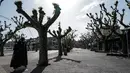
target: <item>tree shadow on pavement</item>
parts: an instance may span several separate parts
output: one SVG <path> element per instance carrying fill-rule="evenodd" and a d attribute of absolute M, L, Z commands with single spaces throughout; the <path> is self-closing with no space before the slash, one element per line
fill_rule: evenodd
<path fill-rule="evenodd" d="M 42 71 L 48 66 L 37 66 L 37 67 L 33 69 L 31 73 L 42 73 Z"/>
<path fill-rule="evenodd" d="M 49 64 L 46 66 L 38 66 L 31 71 L 30 73 L 42 73 L 42 71 L 49 65 L 51 64 Z M 12 72 L 9 73 L 25 73 L 23 72 L 27 69 L 25 68 L 20 68 L 16 70 L 15 70 Z"/>
<path fill-rule="evenodd" d="M 50 60 L 55 59 L 54 62 L 57 62 L 64 59 L 70 61 L 78 63 L 82 62 L 80 61 L 67 58 L 62 58 L 61 56 L 57 56 L 49 59 Z M 42 73 L 44 69 L 49 65 L 51 64 L 49 64 L 46 66 L 38 66 L 31 71 L 30 73 Z M 13 72 L 10 73 L 23 73 L 25 70 L 26 69 L 21 67 L 20 69 Z"/>
<path fill-rule="evenodd" d="M 57 62 L 64 59 L 70 61 L 78 63 L 82 62 L 80 61 L 67 58 L 63 58 L 60 56 L 58 56 L 56 57 L 51 58 L 48 60 L 57 59 L 53 62 Z"/>

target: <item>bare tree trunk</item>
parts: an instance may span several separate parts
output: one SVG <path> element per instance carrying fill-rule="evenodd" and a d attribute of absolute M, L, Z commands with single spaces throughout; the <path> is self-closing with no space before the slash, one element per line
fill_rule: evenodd
<path fill-rule="evenodd" d="M 93 50 L 94 50 L 92 42 L 90 45 L 92 51 Z M 84 47 L 85 47 L 85 46 L 84 45 Z"/>
<path fill-rule="evenodd" d="M 38 65 L 41 66 L 47 66 L 48 64 L 48 58 L 47 45 L 47 30 L 43 29 L 42 28 L 39 32 L 38 30 L 39 36 L 40 47 L 39 54 L 39 58 Z"/>
<path fill-rule="evenodd" d="M 67 48 L 63 48 L 64 55 L 67 56 Z"/>
<path fill-rule="evenodd" d="M 4 44 L 1 44 L 0 47 L 0 56 L 4 56 Z"/>
<path fill-rule="evenodd" d="M 126 39 L 123 35 L 123 37 L 121 37 L 122 45 L 122 52 L 123 54 L 127 54 L 127 46 Z"/>
<path fill-rule="evenodd" d="M 98 51 L 101 50 L 101 44 L 98 40 Z"/>
<path fill-rule="evenodd" d="M 62 52 L 61 41 L 61 39 L 58 39 L 58 46 L 59 50 L 58 48 L 59 53 L 58 56 L 62 56 L 63 55 Z"/>
<path fill-rule="evenodd" d="M 104 48 L 105 52 L 109 52 L 108 44 L 107 40 L 102 41 L 104 42 Z"/>

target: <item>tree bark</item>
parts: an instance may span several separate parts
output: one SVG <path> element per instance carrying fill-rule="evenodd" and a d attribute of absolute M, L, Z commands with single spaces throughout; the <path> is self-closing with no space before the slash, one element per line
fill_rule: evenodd
<path fill-rule="evenodd" d="M 122 52 L 123 54 L 127 54 L 127 45 L 125 36 L 124 35 L 121 37 L 122 45 Z"/>
<path fill-rule="evenodd" d="M 102 47 L 100 46 L 102 46 L 100 41 L 98 41 L 98 50 L 102 50 Z"/>
<path fill-rule="evenodd" d="M 62 56 L 63 55 L 62 52 L 61 41 L 61 39 L 58 39 L 58 46 L 59 50 L 58 48 L 59 53 L 58 51 L 58 56 Z"/>
<path fill-rule="evenodd" d="M 102 41 L 104 42 L 104 48 L 105 52 L 109 52 L 108 44 L 107 40 Z"/>
<path fill-rule="evenodd" d="M 0 56 L 4 56 L 4 44 L 1 44 L 0 47 Z"/>
<path fill-rule="evenodd" d="M 48 64 L 48 58 L 47 45 L 47 30 L 43 28 L 44 29 L 38 30 L 39 36 L 40 47 L 39 52 L 39 58 L 38 65 L 41 66 L 47 66 Z"/>

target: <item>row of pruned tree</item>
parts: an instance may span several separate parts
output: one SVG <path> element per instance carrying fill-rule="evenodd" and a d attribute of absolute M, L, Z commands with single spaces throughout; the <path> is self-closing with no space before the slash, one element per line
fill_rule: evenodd
<path fill-rule="evenodd" d="M 76 42 L 75 38 L 77 37 L 77 33 L 76 35 L 77 30 L 71 30 L 71 32 L 70 32 L 62 39 L 63 43 L 63 47 L 66 48 L 66 51 L 69 52 L 75 47 L 76 47 Z"/>
<path fill-rule="evenodd" d="M 69 28 L 62 34 L 62 30 L 60 25 L 60 21 L 59 24 L 59 26 L 57 31 L 53 30 L 53 32 L 51 32 L 51 30 L 48 31 L 53 37 L 57 39 L 58 44 L 58 48 L 59 52 L 58 56 L 62 56 L 63 54 L 62 55 L 63 49 L 63 44 L 66 45 L 68 43 L 64 44 L 66 43 L 62 43 L 62 39 L 72 30 L 71 27 L 67 27 Z M 65 48 L 64 51 L 66 54 L 67 56 L 67 52 L 65 52 Z"/>
<path fill-rule="evenodd" d="M 96 38 L 96 36 L 92 36 L 92 33 L 88 32 L 86 33 L 82 33 L 80 37 L 80 40 L 77 42 L 79 42 L 79 46 L 82 48 L 87 49 L 85 48 L 90 49 L 94 48 L 92 46 L 94 45 L 92 43 L 97 40 L 95 40 Z"/>
<path fill-rule="evenodd" d="M 49 28 L 59 16 L 60 14 L 60 10 L 61 10 L 58 4 L 53 3 L 54 9 L 55 9 L 54 11 L 54 15 L 51 17 L 47 17 L 47 21 L 44 25 L 43 22 L 43 20 L 45 16 L 45 12 L 44 12 L 42 7 L 39 7 L 39 11 L 38 11 L 35 9 L 32 10 L 32 14 L 34 15 L 30 16 L 22 9 L 22 2 L 20 1 L 16 1 L 18 2 L 15 2 L 16 7 L 17 5 L 17 10 L 16 10 L 18 13 L 23 15 L 27 20 L 28 21 L 26 21 L 22 24 L 26 27 L 24 28 L 29 27 L 31 27 L 37 30 L 37 31 L 39 35 L 40 48 L 39 51 L 39 58 L 38 65 L 40 66 L 44 66 L 48 65 L 48 59 L 47 44 L 47 32 Z"/>
<path fill-rule="evenodd" d="M 17 26 L 14 31 L 10 29 L 10 26 L 9 28 L 10 25 L 7 25 L 5 21 L 4 23 L 4 27 L 3 25 L 2 27 L 3 23 L 0 27 L 0 51 L 1 52 L 0 55 L 2 56 L 4 55 L 3 51 L 4 51 L 3 47 L 6 42 L 13 37 L 15 33 L 19 30 L 23 28 L 30 27 L 31 27 L 37 30 L 39 35 L 40 43 L 40 47 L 39 58 L 38 65 L 48 65 L 48 61 L 47 46 L 47 31 L 48 29 L 54 22 L 59 16 L 60 14 L 60 10 L 61 10 L 58 4 L 53 3 L 54 9 L 55 9 L 54 11 L 54 15 L 51 17 L 47 17 L 47 21 L 44 25 L 42 22 L 43 22 L 44 15 L 45 17 L 45 13 L 42 8 L 43 7 L 39 7 L 39 11 L 38 11 L 35 9 L 32 10 L 32 14 L 34 15 L 30 16 L 22 9 L 22 2 L 20 1 L 16 1 L 15 4 L 17 6 L 17 10 L 16 10 L 18 13 L 23 15 L 23 16 L 28 20 L 24 22 L 23 19 L 24 18 L 20 16 L 19 20 L 17 17 L 12 18 L 12 19 Z M 6 29 L 7 30 L 8 28 L 9 32 L 3 36 L 3 35 L 2 31 L 3 33 Z"/>
<path fill-rule="evenodd" d="M 12 19 L 17 26 L 14 31 L 10 29 L 10 27 L 9 26 L 11 25 L 8 25 L 7 26 L 6 21 L 4 25 L 6 26 L 0 26 L 0 51 L 1 53 L 0 54 L 3 56 L 4 55 L 3 50 L 4 52 L 4 48 L 3 47 L 6 42 L 13 37 L 15 37 L 15 33 L 19 30 L 23 28 L 30 27 L 31 27 L 37 30 L 37 31 L 39 35 L 39 41 L 40 45 L 39 54 L 39 58 L 38 65 L 40 66 L 44 66 L 48 65 L 48 59 L 47 44 L 47 33 L 49 28 L 55 21 L 59 16 L 61 12 L 59 11 L 61 10 L 58 4 L 54 3 L 53 2 L 54 9 L 55 9 L 53 13 L 55 14 L 51 17 L 47 17 L 47 21 L 44 25 L 43 22 L 43 20 L 45 16 L 46 13 L 44 12 L 42 6 L 41 8 L 40 6 L 38 11 L 35 9 L 32 10 L 32 14 L 34 15 L 31 16 L 26 13 L 27 12 L 23 10 L 22 6 L 22 2 L 20 1 L 16 1 L 15 4 L 17 6 L 17 10 L 16 10 L 18 13 L 23 15 L 23 16 L 28 20 L 24 22 L 23 19 L 24 18 L 20 16 L 18 20 L 18 17 L 16 17 L 12 18 Z M 58 30 L 59 31 L 55 31 L 52 33 L 49 31 L 53 36 L 53 37 L 57 38 L 59 45 L 59 53 L 60 57 L 62 55 L 61 44 L 61 38 L 65 37 L 72 29 L 70 27 L 65 31 L 63 35 L 61 34 L 62 30 L 60 26 L 60 24 Z M 9 29 L 9 32 L 3 36 L 2 32 L 6 30 Z M 69 39 L 71 38 L 75 38 L 73 37 L 69 37 Z M 75 34 L 71 34 L 71 36 L 73 35 Z M 67 37 L 66 39 L 68 39 Z"/>
<path fill-rule="evenodd" d="M 68 29 L 67 29 L 62 33 L 63 30 L 62 29 L 60 23 L 61 25 L 60 21 L 59 23 L 58 27 L 59 25 L 58 30 L 54 30 L 52 31 L 50 30 L 48 31 L 53 37 L 57 39 L 58 44 L 58 48 L 59 52 L 58 56 L 62 56 L 64 51 L 64 55 L 67 55 L 67 52 L 71 52 L 70 51 L 74 46 L 75 41 L 74 43 L 75 39 L 74 38 L 78 35 L 75 34 L 76 30 L 72 30 L 71 26 L 70 28 L 69 26 Z"/>
<path fill-rule="evenodd" d="M 16 32 L 21 29 L 24 28 L 23 23 L 23 17 L 21 16 L 18 17 L 20 18 L 13 16 L 15 17 L 11 18 L 16 25 L 15 29 L 13 31 L 10 26 L 11 26 L 11 24 L 7 24 L 7 22 L 6 21 L 2 22 L 0 20 L 0 56 L 4 56 L 4 45 L 5 45 L 7 41 L 9 41 L 12 37 L 15 38 L 17 37 L 16 34 L 17 36 Z"/>
<path fill-rule="evenodd" d="M 103 43 L 103 47 L 106 52 L 110 51 L 109 50 L 107 43 L 107 40 L 111 38 L 113 37 L 111 36 L 118 36 L 122 42 L 122 51 L 125 55 L 127 53 L 126 40 L 126 36 L 118 31 L 120 31 L 120 26 L 125 27 L 123 28 L 127 28 L 130 27 L 130 25 L 124 23 L 125 8 L 124 10 L 123 8 L 121 12 L 119 8 L 118 10 L 118 2 L 117 0 L 113 6 L 111 6 L 111 12 L 110 10 L 109 12 L 104 3 L 102 4 L 100 4 L 100 12 L 98 13 L 92 14 L 94 13 L 89 13 L 85 14 L 90 18 L 90 23 L 88 23 L 86 29 L 91 30 L 93 35 L 96 37 L 96 41 L 98 42 L 102 41 Z M 130 3 L 126 0 L 128 6 L 130 7 Z M 81 40 L 85 40 L 87 39 L 83 39 Z M 84 38 L 84 36 L 81 37 Z"/>

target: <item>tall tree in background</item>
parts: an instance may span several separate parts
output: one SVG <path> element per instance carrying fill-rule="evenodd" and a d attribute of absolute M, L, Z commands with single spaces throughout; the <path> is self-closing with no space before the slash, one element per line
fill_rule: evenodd
<path fill-rule="evenodd" d="M 19 42 L 17 41 L 21 39 L 21 37 L 25 37 L 25 34 L 21 33 L 23 34 L 19 34 L 15 33 L 12 37 L 11 40 L 14 42 Z M 21 29 L 22 29 L 22 28 L 21 27 Z M 18 32 L 19 32 L 19 31 L 18 30 Z"/>
<path fill-rule="evenodd" d="M 63 48 L 67 48 L 67 52 L 70 52 L 71 49 L 72 51 L 72 49 L 75 45 L 75 41 L 76 43 L 75 39 L 77 35 L 78 34 L 75 34 L 77 30 L 71 30 L 71 32 L 69 33 L 62 39 L 64 46 L 67 46 Z"/>
<path fill-rule="evenodd" d="M 90 45 L 88 43 L 88 38 L 87 40 L 88 35 L 86 34 L 81 34 L 79 42 L 79 43 L 83 44 L 81 46 L 81 48 L 87 49 L 85 48 L 89 48 L 86 46 Z"/>
<path fill-rule="evenodd" d="M 79 42 L 80 40 L 80 43 L 82 43 L 81 47 L 82 45 L 82 48 L 87 49 L 85 48 L 89 49 L 89 47 L 92 51 L 93 46 L 92 48 L 93 45 L 92 44 L 94 40 L 95 39 L 97 39 L 94 37 L 97 37 L 91 34 L 89 33 L 91 32 L 86 32 L 88 33 L 81 34 L 80 38 Z"/>
<path fill-rule="evenodd" d="M 30 47 L 32 40 L 32 38 L 31 38 L 26 41 L 27 45 L 27 47 L 28 51 L 32 50 Z"/>
<path fill-rule="evenodd" d="M 111 20 L 112 25 L 118 25 L 119 26 L 120 25 L 124 27 L 125 28 L 126 28 L 130 27 L 130 25 L 124 23 L 124 22 L 125 8 L 124 10 L 123 8 L 121 13 L 120 10 L 118 8 L 118 1 L 116 1 L 114 5 L 115 6 L 111 6 L 112 12 L 108 12 L 108 11 L 105 6 L 105 4 L 101 4 L 100 6 L 102 11 L 110 18 L 111 18 L 112 22 Z M 113 28 L 111 28 L 109 29 L 115 33 L 113 34 L 116 34 L 119 38 L 120 36 L 120 38 L 122 42 L 122 50 L 123 54 L 127 54 L 128 53 L 127 50 L 126 43 L 127 45 L 126 41 L 126 37 L 125 34 L 119 32 L 115 30 L 114 26 Z M 119 17 L 118 18 L 118 16 L 119 16 Z"/>
<path fill-rule="evenodd" d="M 103 48 L 104 48 L 106 52 L 108 52 L 107 43 L 107 39 L 111 36 L 113 32 L 112 32 L 108 29 L 110 29 L 108 26 L 108 25 L 111 26 L 110 21 L 109 19 L 108 21 L 106 17 L 105 19 L 105 17 L 102 12 L 103 11 L 100 11 L 100 15 L 99 16 L 96 12 L 94 17 L 94 15 L 92 15 L 92 13 L 87 14 L 87 15 L 91 20 L 90 24 L 89 22 L 86 28 L 87 29 L 92 30 L 92 31 L 96 36 L 97 34 L 97 38 L 98 36 L 102 42 L 103 40 L 104 45 L 103 43 Z M 107 34 L 104 32 L 109 32 Z"/>
<path fill-rule="evenodd" d="M 14 30 L 13 30 L 10 28 L 11 24 L 7 25 L 7 23 L 5 20 L 3 24 L 0 20 L 0 56 L 4 56 L 4 46 L 8 40 L 9 40 L 13 37 L 15 36 L 16 32 L 24 27 L 23 24 L 23 18 L 21 15 L 18 20 L 18 17 L 14 16 L 12 19 L 17 26 L 16 26 Z"/>
<path fill-rule="evenodd" d="M 113 35 L 116 35 L 121 38 L 122 42 L 122 47 L 123 53 L 126 53 L 126 47 L 125 43 L 126 45 L 126 40 L 124 35 L 118 31 L 120 31 L 120 25 L 124 27 L 124 28 L 128 28 L 130 26 L 128 25 L 123 22 L 125 13 L 125 9 L 122 9 L 122 12 L 119 11 L 118 6 L 118 1 L 116 1 L 114 5 L 115 6 L 111 6 L 112 11 L 108 11 L 107 8 L 106 8 L 104 3 L 102 4 L 100 4 L 101 11 L 100 12 L 101 16 L 100 14 L 100 18 L 99 18 L 97 13 L 96 12 L 96 17 L 94 17 L 91 13 L 86 15 L 90 17 L 88 18 L 91 18 L 94 22 L 93 23 L 95 24 L 96 23 L 96 28 L 98 26 L 100 27 L 100 29 L 106 30 L 110 30 L 108 32 L 112 33 L 111 34 L 108 38 L 109 38 Z M 92 22 L 89 26 L 93 27 L 94 26 L 95 27 L 95 25 L 93 25 Z M 101 25 L 100 26 L 98 25 L 97 25 L 96 21 L 97 22 Z M 105 25 L 105 29 L 104 27 Z M 93 28 L 91 28 L 93 29 L 95 28 Z M 96 29 L 97 31 L 97 28 Z"/>
<path fill-rule="evenodd" d="M 63 54 L 62 53 L 63 51 L 62 46 L 62 42 L 61 44 L 62 40 L 63 36 L 64 37 L 72 30 L 71 27 L 67 27 L 69 28 L 63 33 L 65 34 L 62 34 L 62 30 L 60 25 L 60 21 L 59 24 L 59 26 L 57 31 L 53 30 L 53 34 L 50 30 L 48 32 L 54 37 L 57 39 L 58 43 L 58 48 L 59 52 L 58 56 L 62 56 Z"/>
<path fill-rule="evenodd" d="M 25 17 L 26 17 L 28 21 L 27 21 L 24 23 L 25 27 L 31 27 L 37 30 L 37 31 L 39 35 L 40 46 L 39 57 L 38 65 L 40 66 L 44 66 L 48 65 L 48 60 L 47 45 L 47 31 L 48 29 L 54 22 L 59 16 L 60 14 L 60 10 L 61 10 L 58 4 L 54 3 L 53 4 L 55 11 L 54 9 L 54 14 L 52 18 L 49 17 L 47 22 L 43 25 L 42 21 L 43 22 L 44 15 L 45 17 L 45 13 L 42 8 L 43 7 L 39 7 L 39 17 L 38 19 L 38 14 L 36 9 L 33 9 L 32 12 L 33 15 L 30 17 L 22 8 L 22 2 L 20 1 L 16 1 L 15 4 L 17 6 L 17 10 L 16 11 L 20 14 L 21 14 Z"/>

